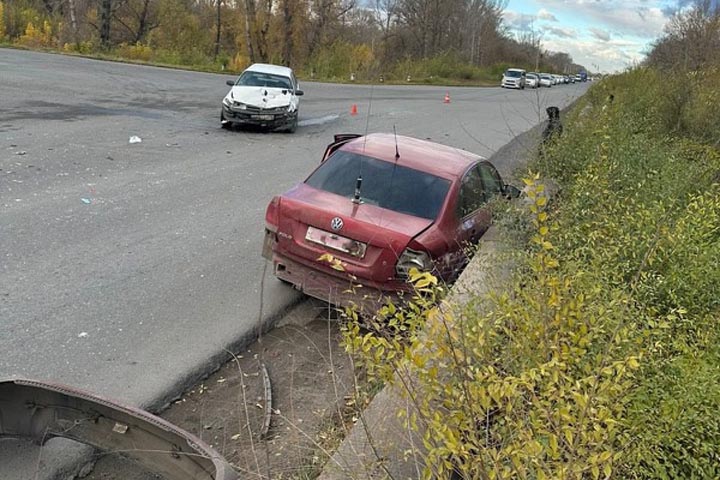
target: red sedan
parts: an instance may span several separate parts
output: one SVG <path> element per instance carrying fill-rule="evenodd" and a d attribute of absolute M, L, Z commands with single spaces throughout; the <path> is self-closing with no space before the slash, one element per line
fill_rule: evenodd
<path fill-rule="evenodd" d="M 447 282 L 454 281 L 468 262 L 467 246 L 476 243 L 490 225 L 492 216 L 487 203 L 493 196 L 518 194 L 517 188 L 506 186 L 492 164 L 469 152 L 427 141 L 390 134 L 336 135 L 334 143 L 328 146 L 322 162 L 307 179 L 271 201 L 266 211 L 266 227 L 263 256 L 272 261 L 275 275 L 309 295 L 337 305 L 364 304 L 412 290 L 406 279 L 411 268 L 431 272 Z M 355 293 L 349 291 L 355 285 Z"/>

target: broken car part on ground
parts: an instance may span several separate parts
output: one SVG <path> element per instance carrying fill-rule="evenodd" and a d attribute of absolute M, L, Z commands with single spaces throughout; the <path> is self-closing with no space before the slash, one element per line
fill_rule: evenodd
<path fill-rule="evenodd" d="M 228 463 L 213 449 L 195 436 L 164 420 L 140 409 L 128 406 L 67 386 L 30 380 L 15 379 L 0 382 L 0 438 L 6 437 L 27 438 L 42 444 L 54 437 L 62 437 L 90 445 L 106 453 L 118 452 L 139 464 L 149 472 L 155 473 L 168 480 L 238 480 L 238 476 Z"/>

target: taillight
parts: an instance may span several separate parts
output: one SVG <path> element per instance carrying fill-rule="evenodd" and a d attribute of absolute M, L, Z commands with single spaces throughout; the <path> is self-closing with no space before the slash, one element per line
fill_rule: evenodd
<path fill-rule="evenodd" d="M 266 224 L 266 228 L 275 234 L 277 232 L 279 224 L 279 216 L 281 197 L 279 196 L 274 196 L 270 202 L 267 208 L 265 218 Z"/>
<path fill-rule="evenodd" d="M 409 248 L 406 248 L 400 256 L 396 266 L 396 273 L 398 277 L 407 278 L 411 269 L 415 268 L 422 272 L 431 271 L 433 268 L 432 260 L 429 254 L 426 252 Z"/>

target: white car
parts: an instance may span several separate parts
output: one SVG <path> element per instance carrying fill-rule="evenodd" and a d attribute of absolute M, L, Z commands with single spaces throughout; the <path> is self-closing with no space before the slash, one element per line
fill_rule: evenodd
<path fill-rule="evenodd" d="M 538 88 L 539 86 L 539 81 L 540 79 L 538 74 L 533 72 L 531 72 L 526 74 L 526 86 L 532 88 Z"/>
<path fill-rule="evenodd" d="M 522 69 L 510 68 L 505 71 L 502 77 L 501 83 L 501 87 L 506 88 L 511 88 L 524 89 L 526 80 L 526 71 Z"/>
<path fill-rule="evenodd" d="M 546 73 L 541 73 L 540 76 L 539 84 L 542 88 L 542 86 L 547 87 L 551 87 L 553 84 L 553 79 L 551 75 Z"/>
<path fill-rule="evenodd" d="M 251 125 L 276 130 L 295 131 L 298 125 L 299 97 L 304 94 L 292 70 L 286 67 L 267 64 L 254 64 L 241 73 L 236 81 L 228 80 L 227 84 L 232 87 L 222 102 L 221 119 L 221 126 L 226 129 L 233 125 Z"/>

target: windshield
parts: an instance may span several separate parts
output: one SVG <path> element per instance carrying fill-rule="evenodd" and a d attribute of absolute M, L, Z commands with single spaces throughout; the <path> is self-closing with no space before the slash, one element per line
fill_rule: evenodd
<path fill-rule="evenodd" d="M 362 176 L 361 191 L 361 199 L 363 203 L 373 204 L 386 209 L 427 219 L 435 219 L 440 211 L 450 186 L 450 181 L 430 174 L 359 154 L 339 150 L 326 160 L 305 182 L 309 186 L 353 199 L 358 176 Z"/>
<path fill-rule="evenodd" d="M 522 74 L 520 71 L 514 70 L 509 70 L 505 72 L 505 76 L 507 77 L 514 78 L 518 78 L 522 76 Z"/>
<path fill-rule="evenodd" d="M 251 71 L 243 72 L 236 83 L 237 86 L 253 86 L 273 88 L 278 88 L 292 90 L 292 85 L 291 80 L 287 77 L 267 73 Z"/>

